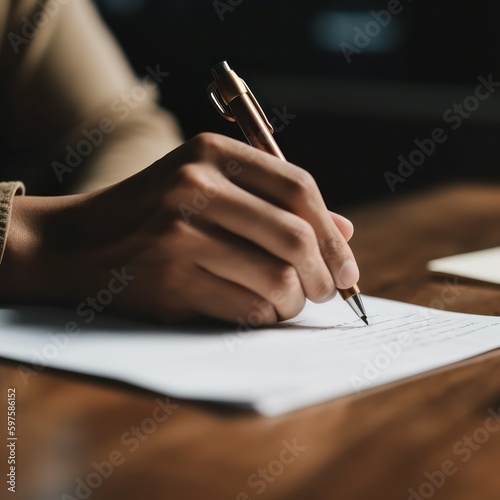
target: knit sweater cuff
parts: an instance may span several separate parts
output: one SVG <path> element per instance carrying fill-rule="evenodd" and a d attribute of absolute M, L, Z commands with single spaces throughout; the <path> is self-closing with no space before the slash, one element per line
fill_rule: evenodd
<path fill-rule="evenodd" d="M 17 182 L 0 182 L 0 262 L 1 264 L 5 249 L 11 215 L 13 199 L 15 195 L 25 195 L 25 187 L 23 183 L 15 181 Z"/>

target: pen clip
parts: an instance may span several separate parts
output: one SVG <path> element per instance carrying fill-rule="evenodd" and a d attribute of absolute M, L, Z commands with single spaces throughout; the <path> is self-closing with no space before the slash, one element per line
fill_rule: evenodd
<path fill-rule="evenodd" d="M 209 98 L 216 109 L 223 118 L 231 122 L 237 122 L 236 118 L 222 98 L 215 81 L 213 81 L 209 86 L 207 90 Z M 274 130 L 263 110 L 250 89 L 244 80 L 240 78 L 252 103 L 264 122 L 270 133 L 273 134 Z"/>
<path fill-rule="evenodd" d="M 223 118 L 231 122 L 236 122 L 236 118 L 232 113 L 223 100 L 218 89 L 217 85 L 214 80 L 209 86 L 207 90 L 210 99 L 215 108 Z"/>

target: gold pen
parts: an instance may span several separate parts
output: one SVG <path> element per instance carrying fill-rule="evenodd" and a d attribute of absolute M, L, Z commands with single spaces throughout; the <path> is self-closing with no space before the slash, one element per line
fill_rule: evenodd
<path fill-rule="evenodd" d="M 231 122 L 237 122 L 248 141 L 252 146 L 269 153 L 283 160 L 286 159 L 273 137 L 273 128 L 262 109 L 247 85 L 229 66 L 225 60 L 215 65 L 211 70 L 214 80 L 208 87 L 208 94 L 215 107 L 222 117 Z M 339 289 L 339 293 L 359 317 L 368 325 L 367 317 L 358 286 L 354 286 L 347 289 Z"/>

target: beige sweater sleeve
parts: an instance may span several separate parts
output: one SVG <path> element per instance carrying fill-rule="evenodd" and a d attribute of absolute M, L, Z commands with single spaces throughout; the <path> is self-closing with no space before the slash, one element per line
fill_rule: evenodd
<path fill-rule="evenodd" d="M 2 261 L 6 243 L 11 214 L 12 202 L 15 195 L 23 195 L 25 192 L 25 186 L 20 182 L 0 182 L 0 264 Z"/>
<path fill-rule="evenodd" d="M 181 134 L 175 118 L 157 105 L 160 85 L 168 85 L 168 70 L 154 63 L 145 67 L 140 78 L 135 75 L 90 0 L 71 0 L 43 2 L 39 0 L 1 0 L 0 5 L 0 117 L 5 142 L 12 145 L 16 153 L 14 166 L 2 166 L 0 181 L 13 177 L 23 182 L 0 182 L 0 263 L 5 246 L 14 194 L 24 194 L 26 188 L 30 194 L 55 195 L 96 190 L 115 183 L 136 173 L 181 144 Z"/>
<path fill-rule="evenodd" d="M 16 143 L 17 150 L 26 153 L 14 178 L 23 180 L 29 194 L 65 194 L 95 190 L 117 182 L 148 166 L 181 143 L 181 134 L 175 118 L 156 103 L 160 87 L 169 87 L 169 70 L 154 61 L 140 69 L 140 78 L 134 74 L 120 49 L 90 0 L 72 0 L 44 2 L 37 0 L 3 0 L 0 4 L 0 33 L 3 29 L 0 52 L 0 71 L 4 80 L 8 114 L 0 119 L 9 125 L 10 140 Z"/>
<path fill-rule="evenodd" d="M 3 123 L 4 141 L 13 145 L 16 155 L 15 164 L 4 175 L 23 182 L 0 182 L 0 263 L 4 253 L 14 195 L 25 193 L 25 186 L 31 194 L 49 195 L 91 191 L 113 184 L 146 167 L 181 143 L 181 134 L 175 118 L 157 105 L 160 85 L 168 85 L 168 70 L 153 64 L 144 68 L 141 77 L 136 76 L 90 0 L 72 0 L 45 2 L 38 0 L 1 0 L 0 6 L 0 119 Z"/>

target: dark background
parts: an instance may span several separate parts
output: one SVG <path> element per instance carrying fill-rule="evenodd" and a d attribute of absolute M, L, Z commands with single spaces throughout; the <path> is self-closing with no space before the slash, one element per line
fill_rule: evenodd
<path fill-rule="evenodd" d="M 158 65 L 171 74 L 161 86 L 162 104 L 177 114 L 187 138 L 207 129 L 243 139 L 238 127 L 221 119 L 207 99 L 206 88 L 210 81 L 210 67 L 224 58 L 247 81 L 269 116 L 276 109 L 296 115 L 275 137 L 288 159 L 313 173 L 330 207 L 335 208 L 368 200 L 402 195 L 427 186 L 460 179 L 499 180 L 500 92 L 494 94 L 454 132 L 443 120 L 443 112 L 473 94 L 480 75 L 498 77 L 500 9 L 495 2 L 401 0 L 402 10 L 348 63 L 338 46 L 343 41 L 353 44 L 356 25 L 362 30 L 373 17 L 369 11 L 387 9 L 388 1 L 360 1 L 322 0 L 223 0 L 219 2 L 195 0 L 96 0 L 106 21 L 117 37 L 137 72 L 144 75 L 146 66 Z M 397 172 L 399 154 L 407 158 L 416 147 L 413 141 L 429 137 L 436 126 L 450 131 L 448 140 L 391 191 L 384 175 L 386 171 Z"/>

